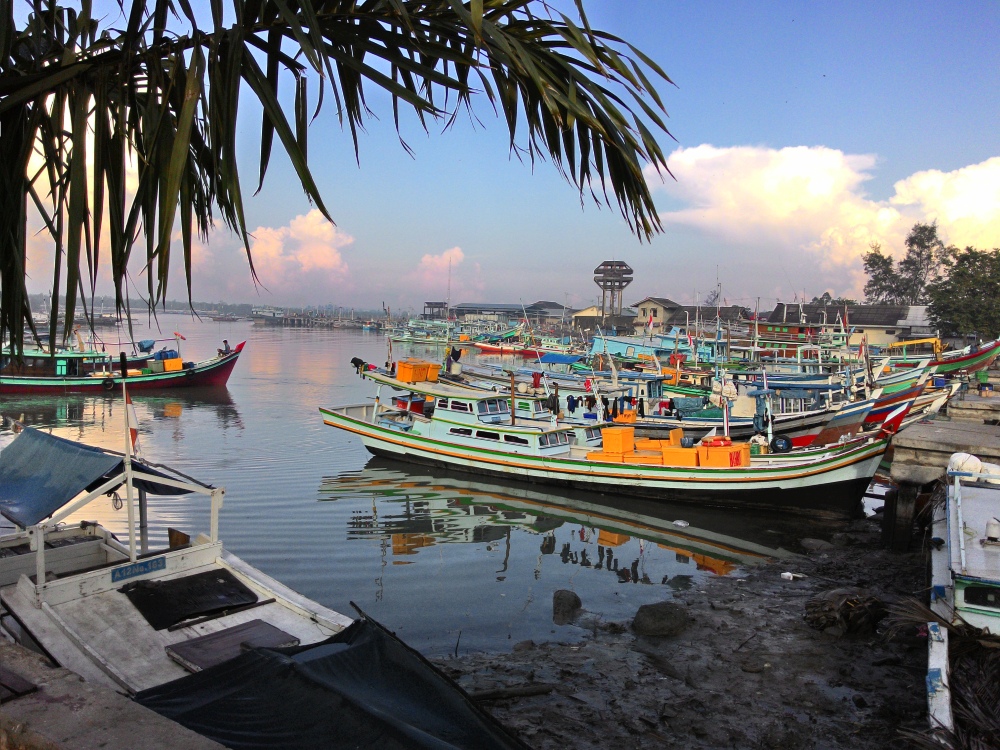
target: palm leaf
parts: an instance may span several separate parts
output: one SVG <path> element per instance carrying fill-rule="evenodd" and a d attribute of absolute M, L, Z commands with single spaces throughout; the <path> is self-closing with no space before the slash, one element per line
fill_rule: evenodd
<path fill-rule="evenodd" d="M 127 313 L 130 260 L 137 239 L 144 244 L 147 302 L 154 307 L 166 299 L 173 230 L 179 215 L 182 253 L 189 302 L 194 281 L 191 254 L 194 230 L 205 238 L 217 217 L 241 238 L 255 279 L 237 159 L 236 136 L 242 80 L 261 106 L 259 190 L 270 162 L 275 136 L 292 164 L 306 197 L 330 218 L 307 160 L 307 107 L 310 78 L 319 90 L 314 118 L 330 91 L 336 112 L 359 152 L 359 136 L 372 113 L 366 102 L 366 85 L 388 92 L 398 131 L 402 108 L 413 111 L 425 129 L 434 121 L 447 128 L 482 100 L 506 123 L 511 151 L 530 160 L 548 159 L 583 196 L 617 206 L 639 239 L 648 239 L 661 228 L 642 167 L 668 172 L 657 138 L 667 134 L 664 105 L 652 81 L 671 81 L 652 60 L 620 38 L 592 28 L 578 0 L 576 17 L 552 15 L 540 0 L 232 0 L 229 27 L 221 0 L 211 0 L 207 10 L 196 9 L 189 0 L 132 0 L 124 29 L 104 28 L 92 17 L 90 0 L 31 0 L 29 17 L 18 23 L 11 0 L 0 0 L 0 156 L 5 166 L 0 191 L 0 336 L 8 333 L 17 352 L 23 344 L 23 323 L 31 324 L 25 281 L 29 201 L 43 213 L 44 232 L 54 246 L 53 314 L 63 298 L 67 311 L 64 338 L 70 334 L 77 295 L 93 297 L 102 262 L 101 232 L 108 229 L 110 263 L 118 313 Z M 288 113 L 279 100 L 278 85 L 287 72 L 295 78 L 294 100 Z M 28 158 L 34 148 L 44 157 L 44 168 L 28 175 Z M 135 171 L 135 192 L 125 190 L 128 171 Z"/>

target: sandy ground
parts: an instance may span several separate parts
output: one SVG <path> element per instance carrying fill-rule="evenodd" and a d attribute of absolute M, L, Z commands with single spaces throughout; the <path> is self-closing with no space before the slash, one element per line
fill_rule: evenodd
<path fill-rule="evenodd" d="M 714 577 L 702 588 L 678 592 L 673 600 L 687 606 L 691 624 L 679 635 L 671 637 L 636 636 L 629 622 L 607 622 L 583 608 L 576 621 L 590 632 L 581 643 L 516 644 L 510 653 L 470 655 L 436 662 L 471 694 L 505 688 L 552 689 L 548 694 L 480 701 L 499 720 L 536 750 L 578 748 L 644 748 L 666 746 L 693 748 L 872 748 L 905 747 L 896 734 L 898 727 L 925 727 L 924 671 L 926 666 L 926 641 L 915 635 L 888 640 L 879 632 L 853 636 L 813 629 L 804 619 L 806 601 L 818 593 L 845 586 L 860 587 L 889 604 L 903 597 L 923 593 L 925 564 L 921 553 L 895 554 L 879 549 L 879 522 L 867 519 L 834 536 L 832 548 L 803 553 L 803 558 L 754 568 L 741 577 Z M 790 582 L 780 578 L 783 571 L 802 572 L 808 577 Z"/>

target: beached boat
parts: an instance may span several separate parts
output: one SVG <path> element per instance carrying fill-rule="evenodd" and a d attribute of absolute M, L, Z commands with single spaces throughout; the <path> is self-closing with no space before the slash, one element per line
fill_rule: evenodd
<path fill-rule="evenodd" d="M 319 409 L 326 424 L 358 435 L 371 453 L 411 462 L 442 465 L 466 471 L 512 477 L 530 481 L 578 487 L 599 492 L 752 508 L 784 508 L 843 514 L 854 512 L 889 443 L 888 430 L 841 443 L 779 454 L 752 457 L 749 443 L 734 443 L 728 438 L 713 438 L 692 446 L 677 429 L 665 440 L 635 439 L 634 428 L 568 423 L 551 416 L 548 420 L 512 418 L 509 398 L 440 383 L 416 383 L 370 371 L 364 375 L 379 386 L 373 403 Z M 381 399 L 382 386 L 435 399 L 430 413 L 398 408 L 391 399 Z M 906 407 L 891 416 L 901 421 Z"/>
<path fill-rule="evenodd" d="M 0 452 L 0 512 L 16 529 L 0 538 L 0 598 L 3 634 L 32 647 L 89 681 L 129 694 L 142 704 L 230 748 L 384 746 L 387 738 L 408 738 L 398 746 L 527 750 L 442 673 L 367 616 L 354 620 L 303 597 L 227 551 L 218 537 L 219 513 L 226 492 L 155 464 L 26 428 Z M 148 552 L 135 522 L 136 493 L 142 519 L 145 493 L 160 495 L 198 493 L 210 497 L 210 532 L 193 538 L 171 530 L 169 548 Z M 98 498 L 124 487 L 129 519 L 127 544 L 97 523 L 63 524 L 64 520 Z"/>
<path fill-rule="evenodd" d="M 122 373 L 117 360 L 109 353 L 93 350 L 57 350 L 54 355 L 43 349 L 27 349 L 19 360 L 6 349 L 0 355 L 0 393 L 49 393 L 114 391 L 122 383 Z M 129 387 L 133 389 L 156 389 L 186 387 L 224 387 L 246 343 L 242 342 L 227 353 L 221 351 L 214 357 L 197 362 L 185 362 L 176 351 L 150 353 L 142 356 L 129 358 L 127 372 Z"/>
<path fill-rule="evenodd" d="M 931 577 L 931 608 L 941 620 L 928 622 L 928 660 L 927 687 L 929 718 L 932 729 L 954 730 L 955 724 L 952 702 L 952 681 L 950 676 L 949 631 L 940 623 L 957 624 L 962 622 L 995 635 L 1000 631 L 1000 488 L 997 473 L 954 469 L 958 463 L 964 468 L 986 468 L 974 457 L 956 453 L 952 458 L 948 474 L 946 498 L 943 506 L 935 507 L 932 528 Z"/>
<path fill-rule="evenodd" d="M 0 513 L 17 528 L 0 539 L 0 601 L 13 619 L 15 636 L 32 638 L 52 659 L 90 681 L 133 692 L 159 685 L 239 654 L 241 641 L 272 647 L 320 642 L 346 628 L 353 620 L 308 600 L 226 551 L 218 537 L 219 512 L 226 490 L 189 479 L 162 466 L 59 438 L 27 427 L 0 454 Z M 134 499 L 138 494 L 142 516 L 146 493 L 157 495 L 203 494 L 210 498 L 210 531 L 195 538 L 173 535 L 171 547 L 151 553 L 141 548 L 142 536 L 135 522 Z M 63 524 L 64 520 L 96 499 L 124 487 L 129 513 L 129 540 L 121 543 L 110 531 L 95 523 Z"/>

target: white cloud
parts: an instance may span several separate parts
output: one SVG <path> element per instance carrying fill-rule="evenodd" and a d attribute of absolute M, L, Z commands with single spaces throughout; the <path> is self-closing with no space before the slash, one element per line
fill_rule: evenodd
<path fill-rule="evenodd" d="M 457 246 L 444 251 L 438 255 L 426 254 L 422 257 L 418 267 L 418 274 L 422 280 L 427 281 L 439 282 L 443 274 L 447 275 L 449 271 L 454 272 L 462 263 L 465 257 L 464 252 Z"/>
<path fill-rule="evenodd" d="M 895 184 L 895 194 L 887 200 L 872 200 L 863 190 L 878 162 L 873 155 L 852 155 L 824 147 L 793 147 L 778 149 L 751 147 L 720 148 L 704 145 L 675 151 L 668 160 L 677 179 L 662 186 L 683 207 L 660 214 L 666 225 L 688 226 L 706 236 L 760 248 L 768 253 L 761 257 L 762 265 L 795 258 L 814 269 L 816 286 L 829 285 L 828 275 L 845 291 L 860 294 L 864 281 L 861 259 L 872 241 L 879 242 L 885 251 L 902 254 L 905 237 L 914 223 L 937 221 L 941 238 L 948 244 L 1000 247 L 1000 157 L 948 173 L 937 171 L 920 172 Z"/>

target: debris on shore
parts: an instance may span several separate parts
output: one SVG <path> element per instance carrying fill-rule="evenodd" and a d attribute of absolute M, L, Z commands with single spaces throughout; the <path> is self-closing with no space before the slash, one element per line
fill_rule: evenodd
<path fill-rule="evenodd" d="M 824 544 L 803 540 L 802 557 L 751 568 L 743 576 L 715 577 L 701 587 L 677 592 L 672 601 L 646 609 L 634 622 L 607 622 L 584 603 L 573 623 L 587 630 L 584 639 L 565 643 L 518 643 L 509 654 L 468 654 L 435 662 L 506 725 L 537 750 L 575 748 L 647 748 L 654 745 L 694 748 L 884 748 L 903 745 L 899 728 L 920 729 L 926 722 L 925 690 L 926 638 L 907 630 L 887 640 L 882 622 L 886 608 L 912 596 L 920 597 L 925 586 L 922 554 L 881 550 L 878 520 L 859 520 Z"/>

